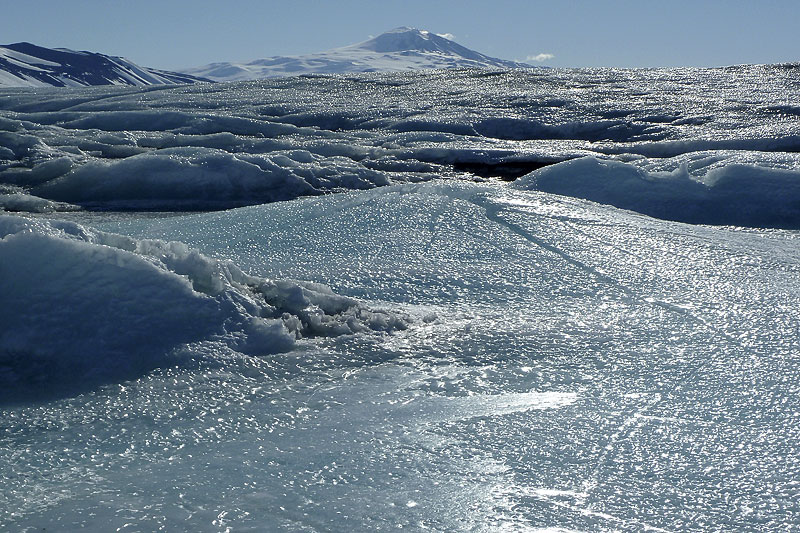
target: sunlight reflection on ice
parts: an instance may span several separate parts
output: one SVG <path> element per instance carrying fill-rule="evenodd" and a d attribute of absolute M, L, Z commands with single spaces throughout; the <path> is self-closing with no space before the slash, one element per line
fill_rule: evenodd
<path fill-rule="evenodd" d="M 564 407 L 573 404 L 578 398 L 577 393 L 551 392 L 529 392 L 527 393 L 514 393 L 495 395 L 473 396 L 458 398 L 449 398 L 445 403 L 450 411 L 457 412 L 460 419 L 486 416 L 498 416 L 518 412 L 532 410 Z"/>
<path fill-rule="evenodd" d="M 571 392 L 529 392 L 525 393 L 514 393 L 487 395 L 473 395 L 461 397 L 438 397 L 425 402 L 424 411 L 428 414 L 426 423 L 439 423 L 445 421 L 467 420 L 472 418 L 500 416 L 527 411 L 560 408 L 565 407 L 575 403 L 578 397 L 577 393 Z"/>

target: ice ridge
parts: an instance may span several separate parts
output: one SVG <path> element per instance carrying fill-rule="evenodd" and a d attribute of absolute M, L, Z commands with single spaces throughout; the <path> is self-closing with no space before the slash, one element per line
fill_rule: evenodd
<path fill-rule="evenodd" d="M 396 313 L 372 309 L 352 298 L 335 294 L 329 287 L 318 283 L 260 278 L 248 275 L 231 262 L 210 258 L 178 242 L 142 240 L 94 230 L 76 223 L 0 215 L 0 387 L 6 396 L 56 386 L 74 387 L 136 377 L 153 368 L 176 363 L 174 354 L 191 346 L 214 346 L 237 353 L 260 356 L 288 351 L 299 338 L 371 332 L 390 332 L 406 328 L 408 319 Z"/>

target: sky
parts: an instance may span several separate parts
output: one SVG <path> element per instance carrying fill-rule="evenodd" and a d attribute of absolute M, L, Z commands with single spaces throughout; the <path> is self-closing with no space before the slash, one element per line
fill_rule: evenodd
<path fill-rule="evenodd" d="M 245 61 L 276 55 L 302 55 L 356 43 L 402 25 L 453 36 L 457 43 L 490 56 L 556 67 L 591 67 L 718 66 L 736 64 L 800 61 L 800 0 L 551 0 L 494 0 L 486 1 L 456 0 L 282 0 L 73 0 L 0 0 L 0 45 L 26 41 L 43 46 L 87 50 L 125 57 L 141 65 L 164 69 L 181 69 L 221 61 Z"/>

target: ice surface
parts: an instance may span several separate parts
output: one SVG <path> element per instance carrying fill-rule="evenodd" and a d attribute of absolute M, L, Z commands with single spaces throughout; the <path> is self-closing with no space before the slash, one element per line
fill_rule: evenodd
<path fill-rule="evenodd" d="M 708 70 L 472 71 L 320 77 L 160 89 L 6 90 L 0 100 L 0 191 L 31 208 L 66 197 L 85 207 L 156 206 L 161 209 L 253 203 L 300 194 L 298 199 L 215 212 L 126 213 L 82 211 L 0 216 L 0 482 L 0 530 L 383 531 L 782 531 L 798 529 L 800 422 L 800 255 L 797 230 L 674 223 L 595 202 L 535 189 L 564 186 L 562 192 L 628 202 L 626 209 L 661 209 L 654 196 L 680 204 L 661 217 L 697 210 L 699 202 L 720 213 L 716 224 L 784 225 L 772 213 L 796 211 L 797 67 L 753 67 Z M 484 177 L 549 164 L 514 186 Z"/>
<path fill-rule="evenodd" d="M 33 301 L 47 310 L 36 315 L 53 333 L 40 344 L 56 347 L 79 326 L 68 311 L 75 304 L 100 326 L 116 327 L 124 317 L 123 338 L 152 346 L 158 338 L 144 333 L 161 325 L 136 311 L 161 318 L 177 348 L 156 370 L 134 381 L 106 380 L 110 385 L 61 400 L 4 407 L 0 460 L 4 529 L 78 527 L 99 531 L 126 526 L 130 529 L 337 530 L 501 530 L 560 529 L 573 531 L 706 530 L 779 531 L 796 526 L 798 463 L 791 458 L 800 444 L 797 355 L 800 351 L 800 259 L 796 231 L 721 228 L 666 222 L 581 200 L 489 184 L 435 182 L 385 187 L 211 213 L 164 217 L 73 214 L 83 225 L 3 216 L 3 270 L 13 256 L 14 278 L 5 274 L 2 294 L 22 294 L 24 305 L 4 301 L 4 308 L 23 314 Z M 238 357 L 235 342 L 253 311 L 222 308 L 227 300 L 248 307 L 261 297 L 227 279 L 232 267 L 209 257 L 228 259 L 260 279 L 300 278 L 329 286 L 342 297 L 384 302 L 415 317 L 409 328 L 391 335 L 319 337 L 297 341 L 293 350 L 265 357 Z M 286 290 L 283 306 L 291 312 L 297 307 Z M 144 296 L 151 290 L 161 292 L 158 306 Z M 165 242 L 183 240 L 197 255 Z M 208 335 L 210 327 L 221 341 L 191 341 Z M 64 265 L 85 263 L 93 268 L 71 270 Z M 90 356 L 112 361 L 86 344 Z M 12 278 L 29 280 L 15 290 Z"/>
<path fill-rule="evenodd" d="M 670 199 L 693 198 L 687 207 L 673 210 L 655 201 L 625 201 L 623 207 L 670 219 L 733 225 L 797 227 L 794 174 L 800 169 L 800 127 L 790 102 L 797 94 L 796 69 L 772 65 L 719 69 L 468 70 L 305 77 L 195 86 L 32 91 L 5 89 L 0 109 L 0 184 L 18 192 L 95 209 L 219 209 L 350 189 L 427 180 L 438 177 L 464 179 L 513 178 L 542 165 L 588 156 L 608 161 L 603 168 L 639 170 L 646 176 L 673 174 L 675 184 L 683 166 L 694 179 L 683 180 L 684 187 L 670 187 Z M 702 202 L 692 189 L 693 181 L 706 182 L 706 174 L 725 178 Z M 587 197 L 588 192 L 566 186 L 570 179 L 559 179 L 559 193 Z M 627 180 L 624 170 L 621 176 L 603 182 L 642 184 L 647 180 Z M 591 198 L 621 205 L 616 196 Z M 780 185 L 782 192 L 765 190 Z"/>

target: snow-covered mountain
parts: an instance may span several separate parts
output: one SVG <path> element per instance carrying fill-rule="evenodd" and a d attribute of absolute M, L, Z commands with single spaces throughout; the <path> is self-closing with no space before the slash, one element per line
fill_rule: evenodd
<path fill-rule="evenodd" d="M 184 70 L 185 73 L 218 81 L 235 81 L 314 73 L 318 74 L 451 68 L 530 68 L 528 64 L 495 58 L 476 52 L 432 32 L 405 27 L 400 27 L 363 42 L 314 54 L 299 56 L 276 56 L 244 63 L 221 62 Z"/>
<path fill-rule="evenodd" d="M 185 84 L 209 80 L 185 74 L 141 67 L 123 58 L 90 52 L 64 49 L 51 49 L 24 42 L 0 46 L 0 87 L 51 86 L 63 87 L 68 86 L 123 85 L 143 86 L 165 84 Z"/>

